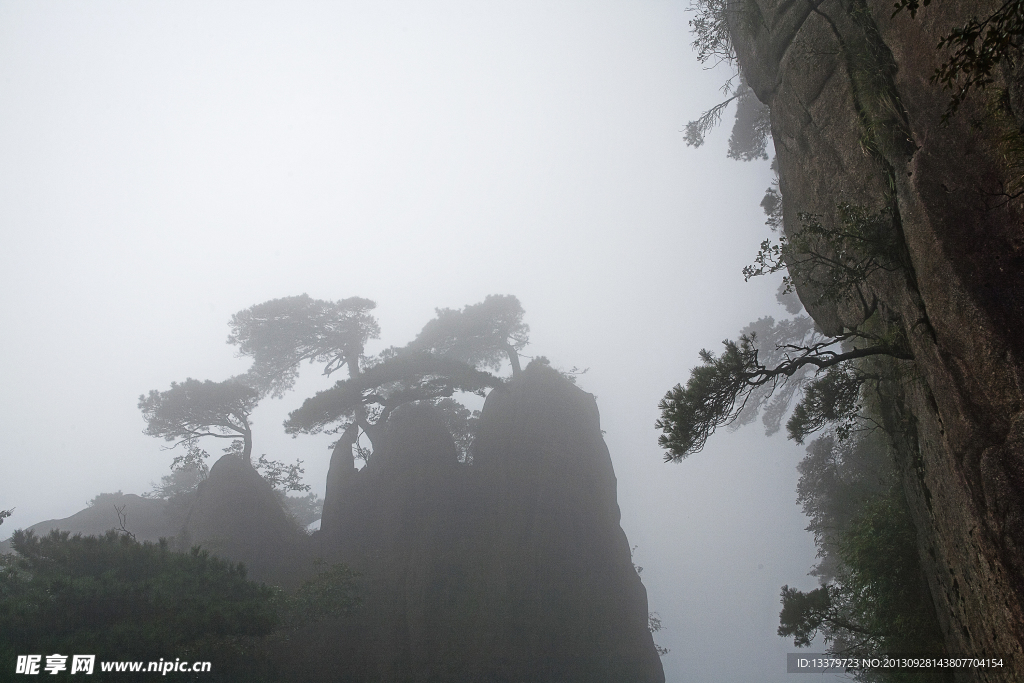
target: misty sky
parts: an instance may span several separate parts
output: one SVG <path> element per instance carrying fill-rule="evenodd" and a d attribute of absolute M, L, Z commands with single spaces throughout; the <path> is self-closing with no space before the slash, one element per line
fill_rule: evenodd
<path fill-rule="evenodd" d="M 725 158 L 730 120 L 699 149 L 686 148 L 681 129 L 717 100 L 729 69 L 702 70 L 689 46 L 687 1 L 401 2 L 0 2 L 0 509 L 17 508 L 0 533 L 72 513 L 101 491 L 144 492 L 167 471 L 173 455 L 143 432 L 138 395 L 189 378 L 221 380 L 247 369 L 225 342 L 231 313 L 268 299 L 302 293 L 328 300 L 360 295 L 376 300 L 383 336 L 369 351 L 408 342 L 438 307 L 462 307 L 493 293 L 519 296 L 532 332 L 528 355 L 546 355 L 557 368 L 590 368 L 579 384 L 596 395 L 617 475 L 623 524 L 655 610 L 666 627 L 655 639 L 672 651 L 663 660 L 669 681 L 783 681 L 789 643 L 776 635 L 781 584 L 810 588 L 815 549 L 794 497 L 801 449 L 754 426 L 714 436 L 705 451 L 678 465 L 664 465 L 656 440 L 657 401 L 673 384 L 686 379 L 701 347 L 713 348 L 758 316 L 787 316 L 774 300 L 776 281 L 744 282 L 740 272 L 769 232 L 758 204 L 772 177 L 767 162 L 743 163 Z M 287 438 L 280 423 L 306 397 L 327 384 L 312 367 L 284 400 L 264 401 L 254 416 L 254 452 L 287 461 L 304 459 L 308 484 L 323 494 L 330 436 Z"/>

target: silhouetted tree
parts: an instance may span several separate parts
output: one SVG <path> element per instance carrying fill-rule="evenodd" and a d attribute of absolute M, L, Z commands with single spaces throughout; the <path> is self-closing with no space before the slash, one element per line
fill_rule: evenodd
<path fill-rule="evenodd" d="M 511 295 L 488 295 L 483 302 L 467 306 L 460 310 L 450 309 L 437 309 L 435 318 L 426 324 L 415 340 L 408 345 L 409 350 L 425 351 L 460 361 L 476 368 L 485 368 L 496 371 L 500 368 L 503 357 L 508 359 L 515 377 L 521 370 L 518 354 L 528 343 L 529 327 L 522 320 L 524 313 L 522 306 L 516 297 Z"/>
<path fill-rule="evenodd" d="M 844 362 L 828 368 L 804 387 L 802 397 L 787 423 L 787 431 L 790 439 L 801 445 L 807 436 L 820 430 L 827 425 L 831 426 L 840 442 L 849 437 L 860 417 L 862 387 L 868 375 L 851 362 Z"/>
<path fill-rule="evenodd" d="M 742 335 L 738 341 L 724 340 L 724 353 L 718 356 L 706 350 L 700 351 L 701 365 L 693 369 L 685 387 L 677 385 L 658 403 L 663 416 L 655 423 L 664 433 L 659 438 L 659 443 L 667 452 L 665 461 L 677 461 L 702 450 L 708 437 L 719 427 L 730 424 L 738 418 L 755 390 L 768 387 L 768 395 L 807 365 L 823 371 L 859 358 L 877 355 L 912 360 L 913 356 L 903 347 L 889 340 L 859 332 L 849 332 L 804 346 L 785 349 L 784 359 L 770 367 L 762 363 L 755 342 L 756 337 Z M 843 350 L 842 345 L 846 342 L 868 344 Z M 808 420 L 801 429 L 806 433 L 811 424 Z"/>
<path fill-rule="evenodd" d="M 667 450 L 666 460 L 679 460 L 702 449 L 707 439 L 718 427 L 744 421 L 748 406 L 758 408 L 778 390 L 792 391 L 794 381 L 803 389 L 808 368 L 817 372 L 786 428 L 797 442 L 827 423 L 845 422 L 847 433 L 859 411 L 859 388 L 870 375 L 851 363 L 858 359 L 880 355 L 905 360 L 914 360 L 900 328 L 880 335 L 858 328 L 828 338 L 809 327 L 794 328 L 768 349 L 759 346 L 755 323 L 736 341 L 725 340 L 725 350 L 719 357 L 707 350 L 700 351 L 701 365 L 693 369 L 686 386 L 676 385 L 658 405 L 663 414 L 656 426 L 664 431 L 658 442 Z M 766 239 L 754 265 L 744 268 L 746 279 L 787 269 L 783 293 L 791 291 L 797 279 L 817 294 L 816 303 L 858 302 L 867 321 L 878 307 L 867 281 L 880 271 L 894 272 L 906 267 L 905 248 L 886 211 L 875 213 L 854 205 L 841 204 L 835 222 L 827 223 L 818 216 L 803 215 L 803 228 L 790 240 L 775 244 Z"/>
<path fill-rule="evenodd" d="M 268 459 L 265 453 L 258 460 L 255 467 L 260 473 L 264 480 L 268 482 L 274 490 L 283 493 L 288 491 L 309 492 L 310 486 L 301 482 L 304 471 L 301 460 L 297 459 L 295 463 L 289 465 L 281 461 Z"/>
<path fill-rule="evenodd" d="M 229 323 L 231 330 L 227 343 L 239 346 L 238 355 L 253 358 L 253 365 L 248 374 L 249 384 L 278 398 L 293 387 L 302 361 L 323 364 L 323 374 L 328 376 L 345 366 L 351 376 L 358 376 L 366 342 L 379 337 L 380 330 L 376 319 L 369 313 L 377 306 L 373 301 L 357 296 L 338 301 L 316 300 L 303 294 L 264 302 L 234 314 Z"/>
<path fill-rule="evenodd" d="M 714 66 L 723 61 L 733 63 L 736 58 L 728 22 L 728 0 L 694 0 L 687 9 L 696 15 L 689 22 L 694 39 L 692 45 L 698 56 L 698 60 L 703 64 L 712 61 Z"/>
<path fill-rule="evenodd" d="M 437 401 L 451 397 L 457 391 L 481 392 L 501 381 L 481 368 L 497 369 L 507 356 L 514 373 L 519 371 L 518 351 L 527 343 L 528 327 L 522 322 L 523 310 L 515 296 L 489 296 L 483 302 L 457 310 L 441 308 L 414 341 L 405 348 L 390 347 L 374 358 L 364 355 L 366 341 L 379 337 L 380 328 L 370 312 L 376 304 L 366 299 L 355 297 L 335 302 L 316 300 L 304 295 L 267 301 L 233 315 L 228 342 L 239 347 L 239 353 L 254 360 L 245 380 L 278 397 L 293 385 L 301 362 L 322 363 L 325 376 L 345 367 L 348 378 L 306 400 L 299 409 L 291 413 L 285 425 L 288 433 L 315 433 L 326 430 L 340 435 L 334 452 L 353 452 L 356 457 L 367 458 L 372 451 L 360 442 L 364 433 L 372 446 L 376 443 L 391 412 L 401 404 L 419 400 Z"/>
<path fill-rule="evenodd" d="M 954 92 L 945 116 L 947 118 L 956 112 L 971 91 L 983 89 L 995 82 L 994 73 L 1004 62 L 1013 68 L 1022 55 L 1022 39 L 1024 35 L 1024 0 L 1006 0 L 997 10 L 982 19 L 976 15 L 962 25 L 956 27 L 943 37 L 937 46 L 938 50 L 948 50 L 950 56 L 936 70 L 931 80 Z M 913 18 L 919 9 L 930 4 L 931 0 L 896 0 L 893 15 L 907 9 Z"/>
<path fill-rule="evenodd" d="M 394 409 L 405 403 L 451 397 L 456 391 L 481 392 L 502 383 L 500 379 L 489 373 L 478 370 L 464 362 L 422 351 L 392 351 L 382 361 L 368 368 L 357 376 L 344 380 L 306 400 L 300 408 L 290 414 L 284 426 L 287 433 L 318 433 L 334 423 L 343 422 L 343 439 L 353 439 L 353 416 L 364 410 L 369 417 L 362 427 L 367 433 L 372 443 Z"/>
<path fill-rule="evenodd" d="M 173 447 L 181 445 L 194 450 L 196 440 L 207 437 L 237 440 L 241 442 L 240 456 L 251 465 L 252 437 L 249 416 L 260 400 L 260 392 L 236 379 L 231 379 L 221 382 L 201 381 L 190 378 L 181 383 L 172 382 L 170 389 L 162 392 L 155 390 L 140 396 L 138 405 L 147 424 L 144 434 L 175 442 Z"/>
<path fill-rule="evenodd" d="M 757 350 L 760 361 L 768 367 L 785 361 L 787 350 L 800 346 L 804 346 L 824 340 L 825 336 L 818 332 L 812 320 L 807 315 L 797 315 L 793 318 L 776 321 L 771 315 L 750 323 L 739 334 L 751 338 Z M 800 392 L 814 369 L 813 365 L 806 365 L 787 378 L 785 382 L 777 386 L 770 383 L 752 390 L 735 419 L 728 426 L 732 431 L 752 422 L 763 409 L 762 421 L 767 436 L 778 432 L 795 398 Z M 799 312 L 803 308 L 797 308 L 793 312 Z"/>
<path fill-rule="evenodd" d="M 844 203 L 837 206 L 833 221 L 825 221 L 821 215 L 800 213 L 801 227 L 790 236 L 782 235 L 777 243 L 769 239 L 763 241 L 753 264 L 743 268 L 744 280 L 787 270 L 783 280 L 785 290 L 792 291 L 799 280 L 806 294 L 813 292 L 815 303 L 836 303 L 849 299 L 859 300 L 866 320 L 874 311 L 876 303 L 865 287 L 870 277 L 879 272 L 894 272 L 909 267 L 909 255 L 889 209 L 873 212 L 859 206 Z"/>

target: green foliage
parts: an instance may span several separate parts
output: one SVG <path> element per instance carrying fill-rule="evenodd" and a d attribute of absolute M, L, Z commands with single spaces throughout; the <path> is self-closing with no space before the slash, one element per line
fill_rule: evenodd
<path fill-rule="evenodd" d="M 845 203 L 838 205 L 836 219 L 826 224 L 819 215 L 801 213 L 802 228 L 790 237 L 780 236 L 778 243 L 768 240 L 763 241 L 753 264 L 742 269 L 745 280 L 788 269 L 784 282 L 787 290 L 793 290 L 796 282 L 800 282 L 816 293 L 816 303 L 827 302 L 836 303 L 852 293 L 859 292 L 868 279 L 878 271 L 895 271 L 905 266 L 903 243 L 889 210 L 872 212 L 863 207 Z"/>
<path fill-rule="evenodd" d="M 761 362 L 756 344 L 756 335 L 741 335 L 738 342 L 724 340 L 724 353 L 717 357 L 706 349 L 699 352 L 702 364 L 693 369 L 686 386 L 676 385 L 658 404 L 663 416 L 655 423 L 664 433 L 659 438 L 659 444 L 666 450 L 665 461 L 678 461 L 702 449 L 708 437 L 719 427 L 733 423 L 740 417 L 749 401 L 763 402 L 807 365 L 822 371 L 855 359 L 876 355 L 883 355 L 912 360 L 910 353 L 891 340 L 859 332 L 850 332 L 831 338 L 826 338 L 798 346 L 783 346 L 781 360 L 769 366 Z M 867 341 L 871 345 L 842 349 L 842 345 L 851 340 Z M 804 407 L 809 417 L 813 417 L 813 405 Z M 807 420 L 801 428 L 811 428 L 812 422 Z M 762 386 L 766 391 L 755 393 Z"/>
<path fill-rule="evenodd" d="M 889 653 L 907 653 L 939 655 L 943 652 L 943 640 L 917 554 L 916 533 L 905 504 L 898 493 L 891 491 L 869 502 L 841 536 L 839 553 L 843 562 L 836 581 L 806 593 L 783 586 L 779 636 L 792 637 L 796 647 L 806 647 L 819 633 L 833 653 L 856 657 L 879 657 Z M 881 679 L 891 681 L 934 681 L 934 672 L 902 670 L 883 676 L 867 674 L 861 680 Z"/>
<path fill-rule="evenodd" d="M 829 424 L 834 426 L 837 437 L 841 440 L 848 438 L 857 423 L 861 407 L 859 400 L 864 379 L 852 363 L 845 363 L 828 368 L 824 373 L 809 383 L 804 390 L 803 396 L 787 423 L 789 438 L 801 445 L 809 434 L 819 431 Z"/>
<path fill-rule="evenodd" d="M 777 632 L 781 637 L 793 637 L 795 647 L 807 647 L 821 628 L 833 620 L 833 607 L 828 587 L 820 587 L 806 593 L 787 586 L 782 586 L 782 600 L 783 608 L 780 614 L 780 626 Z"/>
<path fill-rule="evenodd" d="M 17 554 L 3 557 L 0 567 L 0 633 L 5 634 L 0 650 L 7 650 L 0 659 L 11 661 L 15 652 L 86 652 L 118 659 L 160 657 L 192 642 L 235 635 L 259 636 L 271 632 L 279 623 L 273 589 L 247 581 L 244 568 L 216 558 L 197 548 L 186 554 L 171 552 L 166 544 L 141 543 L 112 531 L 100 537 L 69 536 L 67 532 L 55 531 L 41 538 L 29 532 L 16 531 L 11 542 Z"/>
<path fill-rule="evenodd" d="M 821 560 L 811 573 L 827 583 L 834 578 L 837 572 L 839 534 L 850 527 L 853 519 L 868 501 L 884 493 L 897 476 L 883 440 L 877 432 L 868 432 L 857 438 L 840 441 L 830 432 L 810 442 L 806 450 L 807 454 L 798 466 L 800 477 L 797 488 L 797 502 L 810 521 L 807 530 L 813 533 Z"/>
<path fill-rule="evenodd" d="M 655 426 L 664 432 L 658 439 L 659 445 L 667 451 L 665 459 L 677 461 L 702 450 L 708 438 L 717 428 L 730 422 L 738 415 L 737 402 L 745 391 L 752 387 L 751 381 L 758 369 L 757 352 L 750 337 L 741 337 L 739 342 L 724 340 L 725 351 L 718 357 L 704 348 L 700 352 L 701 365 L 693 369 L 685 388 L 678 384 L 663 398 L 658 407 L 662 414 Z"/>
<path fill-rule="evenodd" d="M 17 530 L 12 538 L 15 554 L 0 556 L 0 661 L 13 662 L 17 654 L 36 653 L 95 654 L 98 660 L 154 661 L 163 658 L 213 662 L 213 672 L 201 675 L 204 681 L 267 681 L 290 680 L 282 668 L 282 652 L 297 629 L 322 620 L 343 618 L 359 605 L 357 575 L 344 565 L 315 562 L 313 576 L 292 594 L 246 580 L 243 565 L 225 562 L 196 547 L 187 553 L 172 552 L 166 543 L 141 543 L 112 531 L 100 537 L 69 536 L 68 532 L 52 532 L 43 538 Z M 126 674 L 123 680 L 141 680 Z"/>
<path fill-rule="evenodd" d="M 294 386 L 301 362 L 324 363 L 323 374 L 328 375 L 346 365 L 356 370 L 367 340 L 379 338 L 380 329 L 376 320 L 370 313 L 376 306 L 375 302 L 359 297 L 353 297 L 338 301 L 315 300 L 304 294 L 264 302 L 234 314 L 229 323 L 231 330 L 227 343 L 239 346 L 238 355 L 253 358 L 253 365 L 248 374 L 250 384 L 275 397 L 280 397 Z"/>
<path fill-rule="evenodd" d="M 1005 62 L 1012 68 L 1021 55 L 1024 35 L 1024 0 L 1006 0 L 995 12 L 984 18 L 974 16 L 963 25 L 956 27 L 940 40 L 937 49 L 949 51 L 950 57 L 941 64 L 931 78 L 932 82 L 941 84 L 943 88 L 954 91 L 944 119 L 954 114 L 972 90 L 981 90 L 995 82 L 995 73 L 998 67 Z M 930 4 L 930 0 L 899 0 L 895 3 L 893 15 L 907 9 L 913 18 L 919 9 Z"/>
<path fill-rule="evenodd" d="M 888 653 L 943 653 L 941 633 L 918 556 L 916 533 L 889 451 L 877 432 L 840 442 L 830 434 L 811 443 L 799 468 L 798 501 L 811 521 L 807 529 L 814 533 L 820 561 L 813 572 L 823 585 L 807 593 L 784 585 L 778 635 L 793 638 L 795 646 L 806 647 L 819 634 L 832 653 L 859 657 L 876 657 Z M 912 681 L 936 680 L 920 674 L 903 671 L 884 676 L 865 674 L 861 680 Z"/>
<path fill-rule="evenodd" d="M 918 556 L 916 531 L 901 492 L 891 491 L 889 495 L 872 501 L 850 528 L 840 544 L 840 551 L 847 569 L 842 578 L 843 597 L 848 600 L 850 612 L 858 618 L 877 646 L 879 652 L 912 652 L 938 654 L 944 651 L 944 642 Z M 904 680 L 922 680 L 908 675 Z"/>
<path fill-rule="evenodd" d="M 0 525 L 3 525 L 3 520 L 9 517 L 13 514 L 13 508 L 6 510 L 0 510 Z"/>

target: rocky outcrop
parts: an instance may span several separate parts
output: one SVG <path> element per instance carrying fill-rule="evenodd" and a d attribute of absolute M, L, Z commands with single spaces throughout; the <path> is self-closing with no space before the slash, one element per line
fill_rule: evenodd
<path fill-rule="evenodd" d="M 309 539 L 284 510 L 271 485 L 247 462 L 235 454 L 227 454 L 219 459 L 210 470 L 209 476 L 200 484 L 178 545 L 183 551 L 196 544 L 226 559 L 245 564 L 249 578 L 286 587 L 295 587 L 310 571 L 312 559 L 309 550 Z"/>
<path fill-rule="evenodd" d="M 116 510 L 120 508 L 125 516 L 123 527 L 141 541 L 157 541 L 161 538 L 172 538 L 181 532 L 181 523 L 170 512 L 167 501 L 118 492 L 101 494 L 94 499 L 90 506 L 67 518 L 40 522 L 24 529 L 33 532 L 38 536 L 44 536 L 54 529 L 89 536 L 100 536 L 110 529 L 121 529 L 121 521 Z M 10 552 L 10 540 L 0 542 L 0 554 Z"/>
<path fill-rule="evenodd" d="M 627 540 L 619 525 L 615 480 L 593 397 L 573 386 L 551 369 L 535 362 L 514 381 L 491 392 L 483 411 L 471 465 L 460 464 L 452 439 L 432 406 L 411 404 L 396 411 L 389 421 L 383 442 L 364 469 L 357 471 L 348 463 L 333 461 L 325 516 L 319 538 L 326 556 L 348 563 L 361 574 L 362 606 L 353 616 L 307 634 L 317 655 L 314 678 L 346 681 L 629 682 L 661 682 L 665 678 L 647 626 L 647 594 L 631 563 Z"/>
<path fill-rule="evenodd" d="M 951 96 L 929 81 L 944 56 L 934 47 L 952 27 L 996 10 L 1002 2 L 933 3 L 914 19 L 905 12 L 893 17 L 891 0 L 737 0 L 730 3 L 730 25 L 744 78 L 769 109 L 779 168 L 785 226 L 791 237 L 807 213 L 835 222 L 840 203 L 887 215 L 902 251 L 903 268 L 873 274 L 854 300 L 823 300 L 809 282 L 798 282 L 798 293 L 821 328 L 833 334 L 862 324 L 869 314 L 906 337 L 915 358 L 894 410 L 905 418 L 894 426 L 903 441 L 901 469 L 919 531 L 921 555 L 952 654 L 1005 656 L 1007 667 L 962 674 L 973 680 L 1012 680 L 1024 667 L 1024 338 L 1024 204 L 1012 194 L 1020 184 L 1020 160 L 1007 151 L 1007 140 L 1020 140 L 1019 75 L 999 72 L 990 89 L 969 98 L 948 124 L 941 121 Z"/>

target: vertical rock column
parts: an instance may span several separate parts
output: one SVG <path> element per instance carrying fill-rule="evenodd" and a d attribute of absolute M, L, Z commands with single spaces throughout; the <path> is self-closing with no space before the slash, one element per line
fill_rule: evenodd
<path fill-rule="evenodd" d="M 548 366 L 534 362 L 513 382 L 492 392 L 485 404 L 474 449 L 474 466 L 487 507 L 485 515 L 487 546 L 482 549 L 488 581 L 483 608 L 493 675 L 509 680 L 616 682 L 665 680 L 648 626 L 647 594 L 632 565 L 628 542 L 621 527 L 612 462 L 601 434 L 598 409 L 593 396 L 577 388 Z"/>

